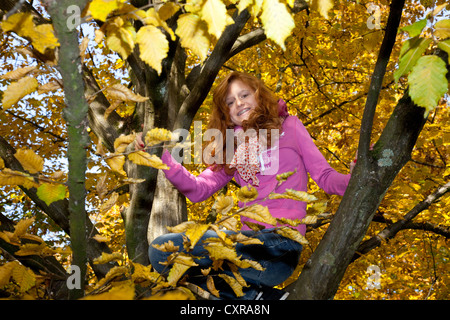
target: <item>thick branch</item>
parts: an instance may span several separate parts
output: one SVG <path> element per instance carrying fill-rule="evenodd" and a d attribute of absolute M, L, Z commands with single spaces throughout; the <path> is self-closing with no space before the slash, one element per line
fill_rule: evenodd
<path fill-rule="evenodd" d="M 395 0 L 392 1 L 385 34 L 374 70 L 372 76 L 361 125 L 361 130 L 358 151 L 358 159 L 360 163 L 363 161 L 367 160 L 370 146 L 370 142 L 374 117 L 379 95 L 382 87 L 382 83 L 393 47 L 395 43 L 396 37 L 402 14 L 404 4 L 405 0 Z"/>

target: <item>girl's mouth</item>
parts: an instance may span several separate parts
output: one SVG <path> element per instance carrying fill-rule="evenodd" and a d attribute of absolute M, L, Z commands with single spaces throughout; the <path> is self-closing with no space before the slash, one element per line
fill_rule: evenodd
<path fill-rule="evenodd" d="M 251 108 L 244 108 L 244 109 L 238 112 L 237 116 L 240 116 L 251 110 Z"/>

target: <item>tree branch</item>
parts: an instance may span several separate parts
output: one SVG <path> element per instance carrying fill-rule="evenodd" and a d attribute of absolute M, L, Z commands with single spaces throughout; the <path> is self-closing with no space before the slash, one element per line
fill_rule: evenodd
<path fill-rule="evenodd" d="M 370 147 L 370 142 L 374 117 L 379 95 L 382 87 L 382 84 L 386 69 L 395 41 L 402 14 L 404 4 L 405 0 L 395 0 L 392 1 L 385 34 L 379 53 L 372 76 L 361 125 L 361 131 L 358 152 L 358 159 L 359 163 L 367 161 Z"/>
<path fill-rule="evenodd" d="M 446 228 L 429 223 L 418 223 L 410 222 L 421 212 L 427 209 L 443 195 L 450 191 L 450 182 L 448 182 L 436 190 L 425 199 L 419 203 L 405 215 L 402 219 L 387 227 L 380 232 L 375 236 L 368 240 L 367 240 L 360 244 L 355 254 L 352 259 L 352 262 L 372 250 L 381 245 L 382 242 L 393 238 L 400 230 L 409 229 L 429 230 L 447 237 L 450 237 L 450 231 Z"/>

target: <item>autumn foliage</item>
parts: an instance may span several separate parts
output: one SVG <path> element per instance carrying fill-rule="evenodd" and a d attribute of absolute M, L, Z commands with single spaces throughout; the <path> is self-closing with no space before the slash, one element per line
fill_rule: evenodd
<path fill-rule="evenodd" d="M 347 171 L 357 149 L 366 98 L 389 11 L 390 1 L 347 1 L 315 0 L 307 3 L 293 0 L 231 1 L 213 0 L 180 2 L 164 1 L 149 5 L 147 1 L 93 0 L 78 8 L 81 27 L 71 29 L 79 36 L 80 71 L 86 79 L 85 101 L 89 106 L 85 129 L 90 139 L 86 148 L 77 151 L 86 153 L 88 169 L 82 178 L 85 182 L 86 232 L 88 269 L 83 289 L 84 299 L 194 299 L 221 295 L 214 285 L 219 277 L 227 282 L 238 298 L 246 285 L 237 268 L 262 268 L 257 262 L 240 259 L 233 248 L 238 243 L 250 244 L 260 241 L 239 234 L 241 216 L 274 225 L 276 232 L 301 243 L 304 247 L 298 269 L 283 287 L 295 282 L 305 264 L 317 247 L 338 209 L 341 197 L 327 195 L 311 180 L 308 194 L 289 189 L 283 194 L 271 193 L 270 198 L 286 198 L 308 202 L 308 216 L 303 220 L 274 219 L 266 207 L 257 204 L 237 209 L 237 201 L 248 202 L 257 197 L 253 188 L 230 184 L 211 198 L 198 204 L 187 201 L 187 221 L 166 226 L 169 232 L 185 232 L 184 252 L 169 242 L 157 249 L 172 253 L 166 273 L 159 275 L 139 252 L 132 240 L 139 226 L 133 225 L 136 196 L 142 187 L 153 198 L 158 172 L 168 168 L 160 159 L 162 147 L 190 150 L 195 158 L 193 144 L 195 128 L 191 126 L 192 119 L 201 122 L 205 131 L 211 104 L 208 83 L 203 97 L 191 79 L 208 70 L 228 32 L 245 12 L 249 15 L 238 36 L 217 67 L 217 79 L 230 69 L 254 73 L 288 103 L 290 114 L 300 118 L 331 165 L 339 171 Z M 334 299 L 448 299 L 450 294 L 449 260 L 450 216 L 449 212 L 450 140 L 448 93 L 448 68 L 450 61 L 450 12 L 446 1 L 423 0 L 407 3 L 404 8 L 401 23 L 380 91 L 371 137 L 374 143 L 379 139 L 396 106 L 407 98 L 424 110 L 426 121 L 407 163 L 396 176 L 378 207 L 335 294 Z M 68 177 L 68 138 L 65 88 L 58 65 L 59 40 L 54 29 L 56 17 L 49 18 L 43 1 L 34 1 L 36 8 L 1 5 L 0 39 L 2 68 L 0 79 L 0 297 L 11 299 L 67 299 L 73 254 L 67 207 L 70 200 Z M 227 264 L 234 276 L 201 270 L 207 280 L 208 292 L 192 285 L 183 273 L 196 264 L 189 252 L 207 230 L 214 230 L 219 238 L 207 240 L 206 248 L 214 262 L 214 271 Z M 372 151 L 378 168 L 390 167 L 395 159 L 395 151 L 378 148 Z M 175 130 L 187 118 L 191 141 L 182 142 Z M 180 108 L 177 115 L 167 115 L 157 107 L 170 100 Z M 191 162 L 185 165 L 194 175 L 204 169 L 204 165 Z M 164 95 L 177 80 L 183 83 L 171 98 Z M 56 296 L 49 293 L 55 281 L 62 281 L 62 288 Z M 136 147 L 135 140 L 144 128 L 145 147 Z M 308 225 L 306 238 L 289 226 Z M 288 172 L 277 177 L 280 185 L 293 174 Z M 147 243 L 146 226 L 138 242 Z M 148 214 L 143 221 L 149 222 L 150 209 L 137 206 Z M 201 102 L 188 104 L 189 96 Z M 236 231 L 234 235 L 225 234 L 224 229 Z M 176 72 L 188 75 L 181 81 Z M 101 117 L 92 116 L 101 108 Z"/>

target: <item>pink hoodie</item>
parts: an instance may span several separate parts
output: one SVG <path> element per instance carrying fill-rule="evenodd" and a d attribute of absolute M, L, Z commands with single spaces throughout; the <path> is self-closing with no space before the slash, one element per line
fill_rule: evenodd
<path fill-rule="evenodd" d="M 308 172 L 317 185 L 329 194 L 343 195 L 347 187 L 350 178 L 350 174 L 345 175 L 337 172 L 331 167 L 318 149 L 304 126 L 296 116 L 287 116 L 283 124 L 278 147 L 278 169 L 275 174 L 265 175 L 263 169 L 255 175 L 260 181 L 259 186 L 254 186 L 258 192 L 257 199 L 246 204 L 250 205 L 257 202 L 262 205 L 267 206 L 271 214 L 276 218 L 302 219 L 306 214 L 306 203 L 288 199 L 272 199 L 264 200 L 271 192 L 282 193 L 287 189 L 293 189 L 307 192 Z M 232 177 L 226 174 L 223 169 L 219 171 L 213 171 L 209 168 L 205 169 L 200 175 L 194 176 L 171 156 L 167 149 L 162 156 L 163 162 L 169 166 L 170 170 L 164 170 L 167 179 L 183 194 L 193 202 L 199 202 L 204 201 L 227 184 L 234 177 L 236 182 L 242 186 L 249 184 L 241 178 L 237 170 Z M 296 173 L 289 177 L 281 186 L 277 187 L 276 174 L 293 171 L 296 169 Z M 274 162 L 274 157 L 271 157 L 271 151 L 276 157 L 277 153 L 270 149 L 266 157 L 265 167 L 270 167 L 270 161 Z M 285 102 L 280 99 L 280 114 L 285 112 Z M 306 231 L 306 225 L 300 225 L 296 228 L 304 235 Z M 241 221 L 249 221 L 250 219 L 241 216 Z M 242 230 L 249 229 L 244 223 Z M 263 224 L 268 228 L 274 226 Z"/>

